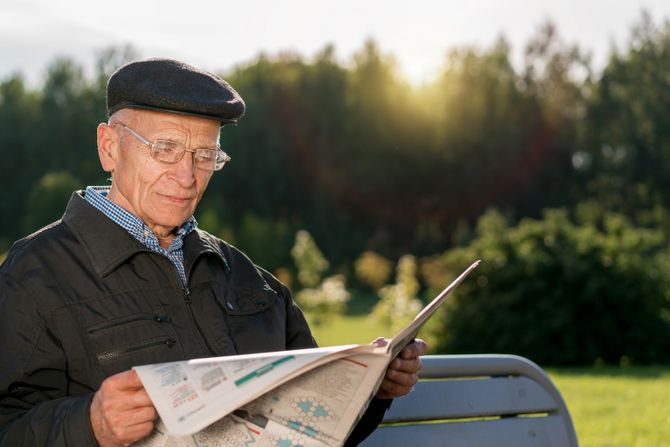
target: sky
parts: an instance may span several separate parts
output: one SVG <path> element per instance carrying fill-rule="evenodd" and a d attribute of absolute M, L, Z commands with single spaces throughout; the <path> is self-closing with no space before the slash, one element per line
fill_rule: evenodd
<path fill-rule="evenodd" d="M 430 80 L 444 65 L 449 48 L 466 46 L 489 47 L 503 34 L 512 46 L 512 60 L 520 63 L 524 45 L 548 19 L 556 24 L 559 34 L 567 44 L 576 44 L 592 53 L 592 65 L 597 71 L 603 67 L 613 46 L 626 47 L 632 26 L 640 20 L 642 9 L 648 11 L 657 25 L 670 18 L 670 0 L 369 0 L 238 0 L 191 0 L 187 2 L 170 0 L 118 0 L 105 2 L 90 0 L 0 0 L 0 80 L 19 72 L 34 86 L 43 80 L 48 65 L 58 57 L 68 57 L 83 65 L 90 74 L 98 52 L 111 46 L 131 45 L 143 57 L 170 57 L 180 59 L 205 69 L 224 73 L 239 64 L 250 62 L 262 52 L 272 55 L 285 51 L 297 52 L 307 58 L 314 56 L 328 44 L 334 44 L 338 60 L 346 64 L 368 39 L 374 39 L 384 53 L 393 55 L 402 74 L 415 84 Z"/>

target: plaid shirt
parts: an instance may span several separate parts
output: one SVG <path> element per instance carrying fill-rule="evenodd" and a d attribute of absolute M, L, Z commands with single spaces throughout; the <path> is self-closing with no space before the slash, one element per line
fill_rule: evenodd
<path fill-rule="evenodd" d="M 85 200 L 124 229 L 131 235 L 150 250 L 168 257 L 176 268 L 183 285 L 188 286 L 184 267 L 183 246 L 184 237 L 198 226 L 193 215 L 176 231 L 176 236 L 167 249 L 163 249 L 153 231 L 139 218 L 123 208 L 108 200 L 107 195 L 112 187 L 109 186 L 88 186 L 84 195 Z"/>

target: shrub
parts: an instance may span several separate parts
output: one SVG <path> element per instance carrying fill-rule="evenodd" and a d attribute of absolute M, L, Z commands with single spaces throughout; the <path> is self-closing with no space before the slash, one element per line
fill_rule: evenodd
<path fill-rule="evenodd" d="M 355 271 L 357 279 L 362 283 L 374 290 L 378 290 L 382 286 L 387 283 L 391 275 L 393 266 L 392 262 L 375 252 L 371 251 L 364 251 L 361 255 L 355 262 Z"/>
<path fill-rule="evenodd" d="M 344 275 L 335 275 L 321 280 L 323 274 L 328 268 L 329 264 L 308 231 L 302 230 L 297 232 L 295 244 L 291 251 L 295 263 L 298 270 L 298 279 L 305 288 L 296 293 L 295 298 L 298 303 L 312 318 L 312 322 L 317 325 L 333 317 L 342 313 L 347 302 L 350 298 L 350 294 L 346 289 Z"/>
<path fill-rule="evenodd" d="M 298 278 L 301 284 L 305 287 L 316 287 L 321 280 L 322 274 L 327 270 L 330 265 L 316 244 L 309 232 L 305 230 L 301 230 L 296 233 L 295 244 L 291 250 L 291 254 L 298 270 Z"/>
<path fill-rule="evenodd" d="M 303 289 L 296 294 L 296 300 L 303 310 L 310 314 L 312 321 L 315 325 L 319 325 L 335 316 L 340 315 L 343 311 L 347 302 L 350 298 L 350 293 L 346 290 L 344 277 L 341 275 L 336 275 L 324 279 L 322 283 L 316 288 L 307 288 Z"/>
<path fill-rule="evenodd" d="M 635 363 L 666 362 L 670 346 L 670 275 L 665 241 L 660 232 L 635 227 L 622 215 L 606 214 L 597 222 L 574 225 L 563 210 L 547 210 L 542 220 L 523 219 L 516 227 L 510 227 L 498 212 L 488 212 L 478 221 L 477 237 L 469 246 L 448 251 L 443 258 L 444 266 L 454 276 L 473 260 L 481 258 L 483 263 L 459 288 L 432 325 L 429 337 L 435 351 L 454 353 L 496 352 L 522 354 L 540 363 L 560 365 L 591 364 L 597 361 L 618 364 L 624 357 Z"/>
<path fill-rule="evenodd" d="M 380 299 L 372 311 L 372 316 L 387 327 L 394 333 L 408 324 L 422 308 L 422 302 L 416 297 L 419 290 L 419 284 L 416 277 L 416 261 L 414 257 L 410 255 L 404 255 L 398 262 L 397 269 L 396 284 L 386 286 L 380 289 L 379 293 Z"/>

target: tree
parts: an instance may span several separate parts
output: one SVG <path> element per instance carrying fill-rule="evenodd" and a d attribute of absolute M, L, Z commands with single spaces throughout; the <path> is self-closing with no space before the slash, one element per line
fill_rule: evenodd
<path fill-rule="evenodd" d="M 80 187 L 80 183 L 68 172 L 61 171 L 46 174 L 31 188 L 27 201 L 27 209 L 31 211 L 24 215 L 22 225 L 24 234 L 33 232 L 41 227 L 50 223 L 58 219 L 63 213 L 68 200 L 74 190 Z"/>
<path fill-rule="evenodd" d="M 26 89 L 23 78 L 17 74 L 0 83 L 0 145 L 3 159 L 0 165 L 0 201 L 7 212 L 0 213 L 0 252 L 4 252 L 21 232 L 21 217 L 25 212 L 25 192 L 29 190 L 37 173 L 33 158 L 37 156 L 30 145 L 39 124 L 38 115 L 38 95 Z"/>
<path fill-rule="evenodd" d="M 659 204 L 668 207 L 670 203 L 667 192 L 670 187 L 670 97 L 667 93 L 670 89 L 670 22 L 666 21 L 661 25 L 654 24 L 648 13 L 643 13 L 640 21 L 634 28 L 630 43 L 625 51 L 614 51 L 599 81 L 594 85 L 593 94 L 588 110 L 588 132 L 583 136 L 584 158 L 588 163 L 584 167 L 585 174 L 592 180 L 586 185 L 589 195 L 603 203 L 605 207 L 635 216 L 640 210 L 649 209 Z"/>

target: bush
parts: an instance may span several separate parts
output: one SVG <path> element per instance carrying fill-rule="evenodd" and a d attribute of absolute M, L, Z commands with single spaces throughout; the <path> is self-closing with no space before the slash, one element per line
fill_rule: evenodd
<path fill-rule="evenodd" d="M 351 295 L 347 290 L 343 275 L 335 275 L 324 279 L 322 283 L 317 287 L 313 288 L 305 288 L 296 293 L 296 300 L 303 310 L 312 317 L 312 322 L 316 325 L 321 325 L 324 321 L 329 321 L 334 317 L 342 314 Z"/>
<path fill-rule="evenodd" d="M 300 282 L 304 287 L 311 288 L 315 287 L 320 283 L 323 273 L 329 268 L 329 263 L 324 256 L 308 231 L 304 230 L 300 230 L 296 234 L 295 244 L 291 250 L 291 255 L 298 270 L 298 278 Z"/>
<path fill-rule="evenodd" d="M 666 362 L 670 346 L 670 281 L 666 242 L 660 232 L 634 227 L 621 215 L 604 215 L 599 221 L 581 225 L 574 225 L 563 210 L 545 211 L 543 220 L 523 220 L 515 227 L 510 227 L 498 212 L 487 212 L 478 223 L 478 236 L 469 246 L 448 251 L 443 258 L 444 266 L 454 276 L 472 261 L 479 258 L 484 262 L 457 290 L 430 328 L 429 339 L 438 352 L 461 353 L 490 352 L 515 353 L 545 364 L 568 365 L 601 362 L 616 364 L 624 357 L 635 363 Z"/>
<path fill-rule="evenodd" d="M 364 251 L 361 255 L 354 263 L 356 278 L 363 284 L 376 291 L 384 285 L 389 279 L 392 272 L 393 264 L 389 260 L 377 253 L 372 251 Z"/>
<path fill-rule="evenodd" d="M 416 261 L 414 257 L 410 255 L 405 255 L 398 261 L 396 277 L 396 284 L 384 286 L 379 291 L 380 299 L 373 309 L 372 314 L 373 318 L 387 327 L 394 333 L 401 329 L 412 320 L 421 309 L 422 305 L 421 301 L 416 297 L 419 290 L 419 285 L 416 275 Z"/>

